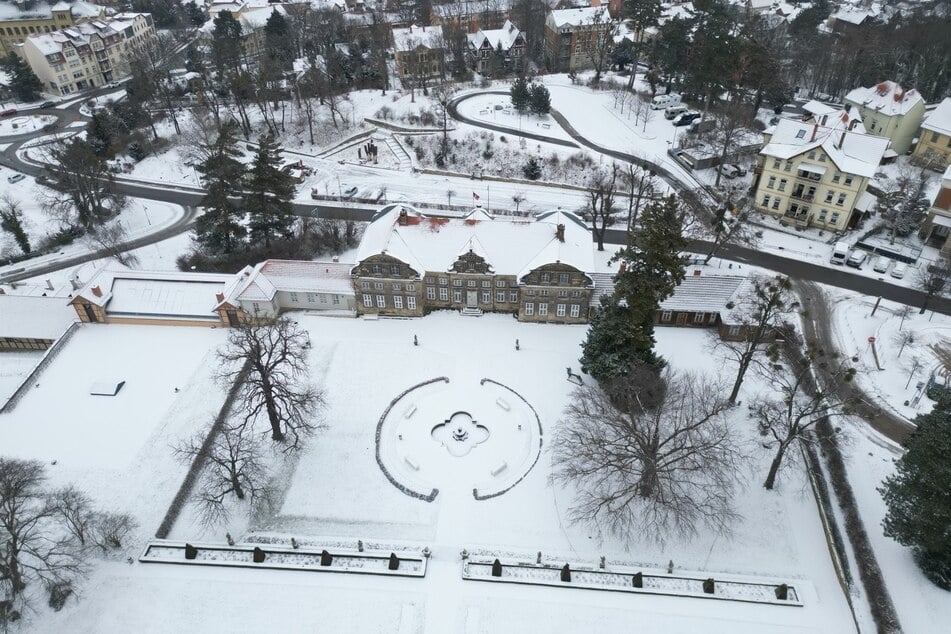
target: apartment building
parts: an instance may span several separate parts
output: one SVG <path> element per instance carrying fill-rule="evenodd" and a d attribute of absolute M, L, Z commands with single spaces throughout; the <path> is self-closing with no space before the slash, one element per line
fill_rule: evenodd
<path fill-rule="evenodd" d="M 925 103 L 920 93 L 913 89 L 907 90 L 893 81 L 884 81 L 871 87 L 854 89 L 845 96 L 844 103 L 857 109 L 869 134 L 890 138 L 892 150 L 899 155 L 908 152 L 923 120 L 925 112 Z"/>
<path fill-rule="evenodd" d="M 844 111 L 822 115 L 810 121 L 783 119 L 764 133 L 766 145 L 760 150 L 753 188 L 756 210 L 775 216 L 789 224 L 800 227 L 816 227 L 831 231 L 840 231 L 855 225 L 861 216 L 855 211 L 869 211 L 872 199 L 867 192 L 868 181 L 875 173 L 889 145 L 889 139 L 862 133 L 860 121 Z"/>
<path fill-rule="evenodd" d="M 442 76 L 444 72 L 445 62 L 445 41 L 442 26 L 418 26 L 414 25 L 406 28 L 394 28 L 392 31 L 397 72 L 402 80 L 413 79 L 417 81 L 427 78 Z"/>
<path fill-rule="evenodd" d="M 594 56 L 605 39 L 612 36 L 613 23 L 605 7 L 584 7 L 551 11 L 546 18 L 545 29 L 545 55 L 550 72 L 567 72 L 587 68 L 593 65 Z"/>
<path fill-rule="evenodd" d="M 130 62 L 138 53 L 146 49 L 156 36 L 151 14 L 142 13 L 122 13 L 108 19 L 89 21 L 46 34 L 27 37 L 21 47 L 21 53 L 43 85 L 43 90 L 58 95 L 65 95 L 100 86 L 122 78 L 128 75 Z"/>
<path fill-rule="evenodd" d="M 102 19 L 112 12 L 104 7 L 79 0 L 72 3 L 58 2 L 54 3 L 39 1 L 28 5 L 16 3 L 0 3 L 0 57 L 12 52 L 30 36 L 54 32 L 93 19 Z"/>
<path fill-rule="evenodd" d="M 919 133 L 919 140 L 914 152 L 915 156 L 921 159 L 934 169 L 941 171 L 951 165 L 951 98 L 947 98 L 925 117 Z"/>
<path fill-rule="evenodd" d="M 498 68 L 508 71 L 518 67 L 523 56 L 526 44 L 524 36 L 510 21 L 506 21 L 501 29 L 489 30 L 480 30 L 467 36 L 468 44 L 468 65 L 479 73 L 486 73 Z"/>

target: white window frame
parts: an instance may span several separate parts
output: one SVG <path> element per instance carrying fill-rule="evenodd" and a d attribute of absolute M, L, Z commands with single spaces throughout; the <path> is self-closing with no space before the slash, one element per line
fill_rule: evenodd
<path fill-rule="evenodd" d="M 534 303 L 532 302 L 526 302 L 524 305 L 524 314 L 527 316 L 532 316 L 534 313 Z"/>
<path fill-rule="evenodd" d="M 440 287 L 439 290 L 439 300 L 442 301 L 449 301 L 448 288 L 444 287 Z"/>
<path fill-rule="evenodd" d="M 386 299 L 385 295 L 377 295 L 376 298 L 377 307 L 380 308 L 385 308 L 386 306 Z"/>
<path fill-rule="evenodd" d="M 544 302 L 538 303 L 538 316 L 548 316 L 548 303 Z"/>
<path fill-rule="evenodd" d="M 426 296 L 427 300 L 435 300 L 436 298 L 436 291 L 435 287 L 430 286 L 426 286 Z"/>
<path fill-rule="evenodd" d="M 416 310 L 416 297 L 414 296 L 407 296 L 406 301 L 407 299 L 407 309 L 412 310 Z"/>
<path fill-rule="evenodd" d="M 572 304 L 570 310 L 570 317 L 573 318 L 579 318 L 580 316 L 580 305 L 576 304 Z"/>
<path fill-rule="evenodd" d="M 403 297 L 399 295 L 397 295 L 393 297 L 394 308 L 400 310 L 403 308 Z"/>
<path fill-rule="evenodd" d="M 564 317 L 566 314 L 566 304 L 565 304 L 560 303 L 556 305 L 556 316 L 560 317 Z"/>
<path fill-rule="evenodd" d="M 363 294 L 363 298 L 362 296 L 364 306 L 369 308 L 373 307 L 373 298 L 371 294 Z"/>

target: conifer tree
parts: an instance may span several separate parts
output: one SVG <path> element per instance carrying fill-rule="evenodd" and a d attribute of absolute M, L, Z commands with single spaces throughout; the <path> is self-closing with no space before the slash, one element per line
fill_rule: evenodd
<path fill-rule="evenodd" d="M 536 84 L 530 87 L 529 107 L 532 113 L 537 114 L 549 114 L 551 107 L 550 94 L 548 89 L 543 84 Z"/>
<path fill-rule="evenodd" d="M 42 84 L 27 62 L 11 51 L 0 65 L 11 76 L 10 87 L 16 99 L 25 102 L 35 101 L 39 99 L 42 88 Z"/>
<path fill-rule="evenodd" d="M 272 240 L 291 237 L 294 220 L 292 202 L 295 189 L 294 184 L 290 176 L 281 170 L 280 148 L 270 134 L 259 138 L 259 147 L 246 178 L 245 185 L 247 193 L 245 197 L 245 208 L 249 215 L 250 240 L 257 242 L 263 240 L 265 247 L 270 247 Z"/>
<path fill-rule="evenodd" d="M 884 534 L 913 549 L 914 558 L 924 574 L 934 583 L 945 590 L 951 590 L 951 517 L 951 462 L 947 459 L 951 451 L 951 402 L 946 399 L 937 404 L 932 412 L 915 418 L 917 429 L 905 444 L 907 451 L 896 463 L 896 472 L 887 478 L 879 490 L 887 506 L 887 512 L 883 522 Z"/>
<path fill-rule="evenodd" d="M 625 266 L 615 277 L 615 290 L 612 298 L 602 306 L 601 313 L 593 320 L 583 347 L 581 362 L 583 370 L 599 381 L 609 380 L 625 374 L 631 362 L 650 365 L 659 368 L 665 363 L 654 352 L 654 321 L 661 302 L 672 295 L 676 286 L 684 280 L 686 259 L 681 253 L 687 243 L 682 234 L 682 218 L 677 197 L 671 196 L 665 200 L 651 203 L 642 212 L 640 229 L 629 233 L 627 246 L 618 251 L 611 262 L 623 262 Z M 607 362 L 600 358 L 608 354 Z"/>
<path fill-rule="evenodd" d="M 529 108 L 530 92 L 528 84 L 524 77 L 520 77 L 515 80 L 510 90 L 511 100 L 512 105 L 517 111 L 522 112 Z"/>
<path fill-rule="evenodd" d="M 230 122 L 223 125 L 216 141 L 203 147 L 206 159 L 196 168 L 203 176 L 206 193 L 201 204 L 205 211 L 196 221 L 196 240 L 205 252 L 211 255 L 233 252 L 241 243 L 246 234 L 246 230 L 240 222 L 238 204 L 230 199 L 240 196 L 240 186 L 243 181 L 246 168 L 238 159 L 241 155 L 236 146 L 236 123 Z"/>

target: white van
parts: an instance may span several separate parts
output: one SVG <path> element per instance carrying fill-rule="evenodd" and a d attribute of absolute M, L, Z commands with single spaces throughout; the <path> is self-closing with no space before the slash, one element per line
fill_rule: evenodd
<path fill-rule="evenodd" d="M 675 118 L 679 115 L 684 113 L 688 111 L 687 107 L 681 104 L 667 107 L 664 112 L 664 116 L 666 120 L 671 120 Z"/>
<path fill-rule="evenodd" d="M 836 242 L 834 246 L 832 255 L 830 259 L 830 263 L 837 265 L 844 265 L 849 255 L 850 248 L 847 243 L 841 242 Z"/>
<path fill-rule="evenodd" d="M 678 105 L 680 104 L 682 100 L 681 95 L 674 93 L 668 93 L 670 94 L 658 95 L 653 98 L 651 104 L 651 109 L 656 110 L 663 110 L 671 106 Z"/>

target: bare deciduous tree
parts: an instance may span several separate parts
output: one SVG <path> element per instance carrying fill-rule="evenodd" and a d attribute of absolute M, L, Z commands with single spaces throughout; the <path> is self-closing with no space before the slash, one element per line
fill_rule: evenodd
<path fill-rule="evenodd" d="M 204 467 L 195 497 L 203 524 L 213 525 L 227 518 L 229 513 L 228 500 L 232 496 L 238 500 L 247 500 L 250 512 L 263 501 L 269 500 L 268 474 L 263 455 L 264 448 L 247 427 L 237 426 L 223 428 L 207 447 L 204 443 L 204 437 L 199 434 L 185 442 L 176 449 L 176 453 L 184 460 L 190 461 L 197 458 L 203 461 Z"/>
<path fill-rule="evenodd" d="M 774 344 L 783 325 L 782 320 L 788 314 L 791 302 L 791 285 L 788 278 L 780 276 L 769 278 L 762 276 L 751 277 L 749 291 L 739 298 L 731 310 L 729 320 L 730 325 L 737 327 L 737 340 L 722 340 L 717 332 L 715 347 L 725 352 L 727 356 L 737 363 L 738 371 L 728 400 L 729 404 L 735 404 L 747 372 L 758 356 L 769 344 Z"/>
<path fill-rule="evenodd" d="M 764 485 L 767 490 L 773 490 L 777 476 L 789 449 L 797 444 L 810 442 L 813 436 L 812 431 L 819 420 L 843 414 L 846 410 L 850 397 L 842 398 L 842 394 L 854 376 L 855 370 L 835 354 L 828 354 L 823 350 L 810 346 L 802 351 L 786 350 L 786 363 L 779 363 L 782 353 L 779 349 L 771 350 L 771 364 L 759 367 L 760 373 L 770 386 L 769 395 L 761 396 L 751 409 L 759 422 L 761 433 L 772 437 L 775 451 Z M 825 378 L 822 384 L 817 383 L 814 377 L 818 368 Z"/>
<path fill-rule="evenodd" d="M 98 511 L 93 516 L 91 536 L 92 543 L 103 552 L 107 552 L 111 550 L 118 550 L 123 548 L 129 535 L 137 528 L 138 524 L 130 515 L 120 513 Z"/>
<path fill-rule="evenodd" d="M 125 198 L 116 191 L 112 173 L 103 159 L 94 153 L 84 141 L 74 139 L 51 145 L 46 156 L 52 178 L 57 182 L 56 188 L 47 190 L 44 208 L 51 216 L 67 225 L 78 225 L 85 229 L 93 229 L 120 212 L 125 203 Z"/>
<path fill-rule="evenodd" d="M 610 171 L 598 169 L 591 175 L 588 185 L 588 202 L 587 213 L 591 219 L 592 227 L 596 238 L 599 251 L 603 251 L 605 234 L 607 227 L 614 224 L 615 218 L 618 210 L 615 204 L 615 191 L 617 180 L 621 172 L 617 164 L 613 162 Z"/>
<path fill-rule="evenodd" d="M 114 219 L 97 227 L 88 234 L 87 239 L 93 246 L 107 257 L 113 258 L 119 263 L 130 268 L 138 265 L 138 258 L 135 253 L 127 248 L 126 243 L 128 235 L 120 220 Z"/>
<path fill-rule="evenodd" d="M 576 499 L 568 514 L 573 522 L 589 523 L 625 539 L 642 533 L 661 542 L 670 534 L 690 537 L 703 525 L 716 531 L 727 531 L 735 515 L 731 505 L 740 455 L 723 414 L 728 407 L 717 385 L 700 375 L 666 373 L 661 380 L 647 367 L 633 369 L 604 389 L 587 385 L 576 390 L 552 444 L 553 482 L 577 487 Z"/>
<path fill-rule="evenodd" d="M 0 596 L 5 596 L 15 603 L 25 603 L 24 592 L 31 583 L 40 582 L 47 588 L 61 587 L 85 572 L 81 551 L 58 524 L 59 516 L 55 505 L 44 491 L 45 476 L 43 466 L 37 461 L 0 458 L 0 534 L 4 538 L 0 545 Z"/>
<path fill-rule="evenodd" d="M 287 317 L 269 317 L 257 315 L 243 321 L 229 331 L 228 344 L 218 355 L 226 369 L 219 376 L 230 383 L 238 379 L 243 366 L 247 364 L 249 371 L 240 391 L 239 400 L 244 419 L 243 426 L 252 425 L 263 413 L 270 426 L 272 440 L 280 442 L 290 441 L 285 450 L 298 449 L 305 438 L 318 428 L 317 410 L 322 403 L 322 394 L 313 386 L 308 384 L 309 374 L 306 362 L 307 352 L 310 345 L 308 333 Z"/>

